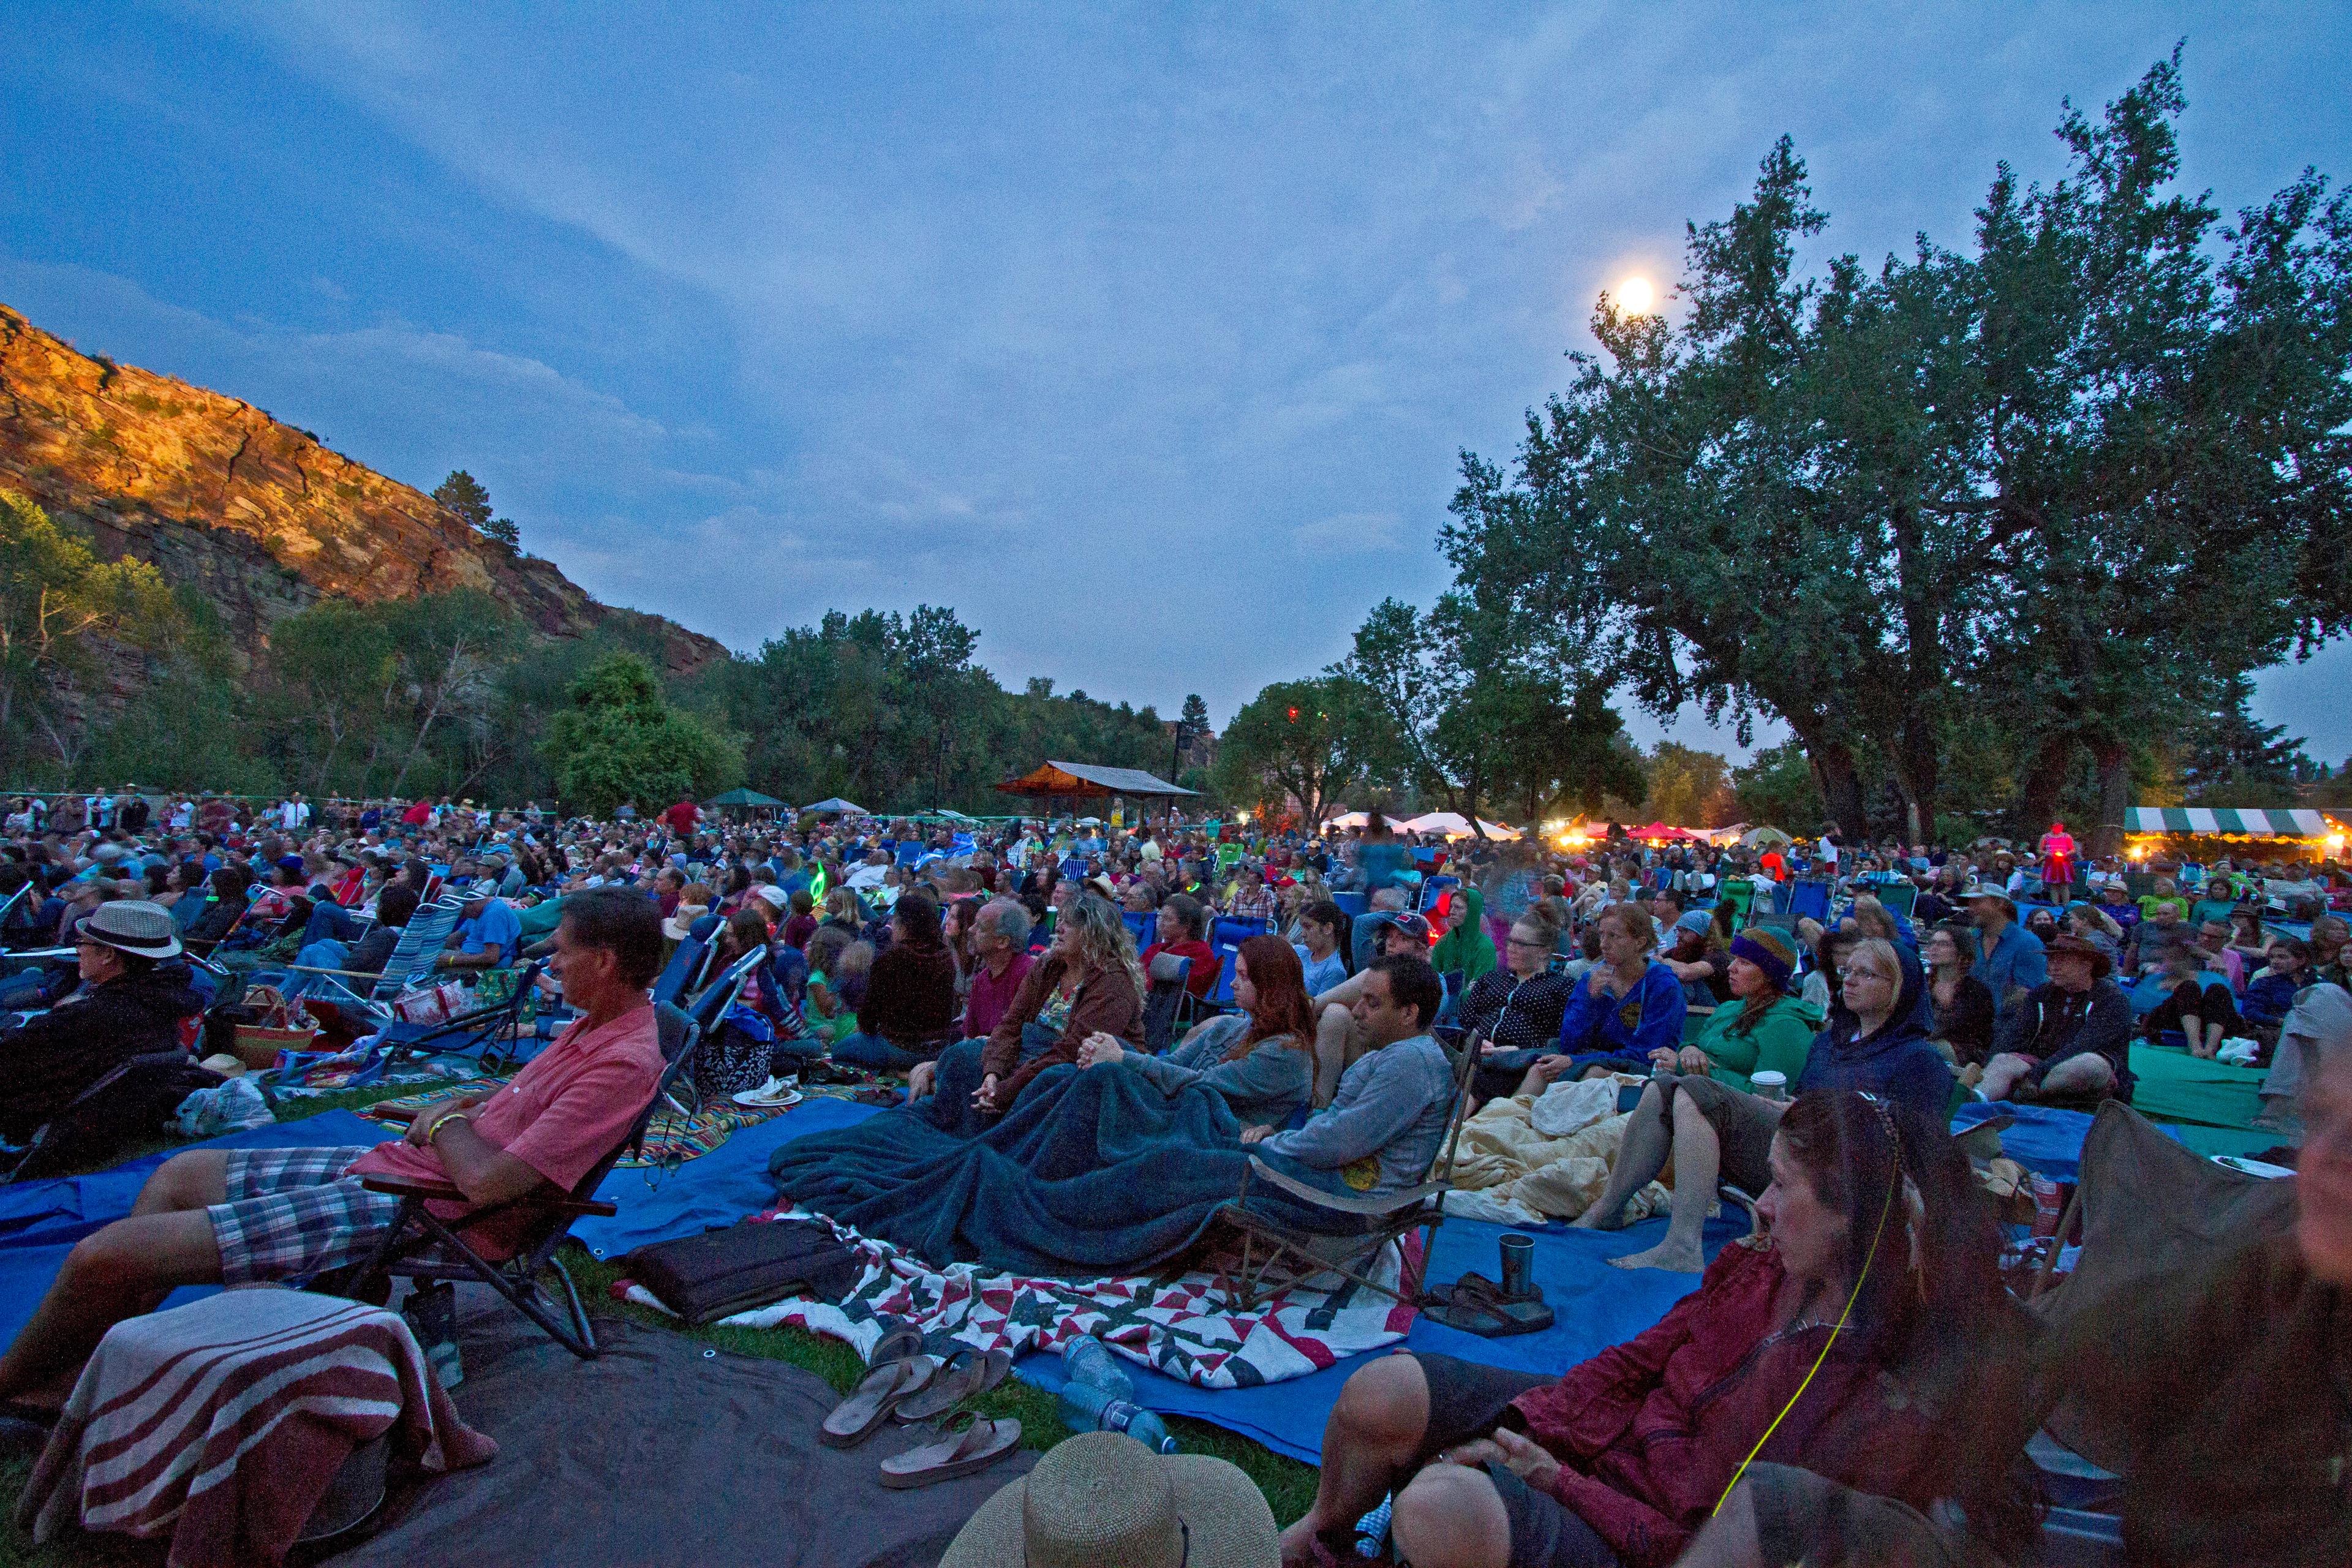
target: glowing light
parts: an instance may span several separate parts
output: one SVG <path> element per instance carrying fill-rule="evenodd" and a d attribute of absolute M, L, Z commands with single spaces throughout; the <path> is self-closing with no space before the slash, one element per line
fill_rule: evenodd
<path fill-rule="evenodd" d="M 1655 303 L 1655 290 L 1648 279 L 1636 276 L 1624 279 L 1614 292 L 1614 300 L 1622 315 L 1640 315 L 1652 313 Z"/>

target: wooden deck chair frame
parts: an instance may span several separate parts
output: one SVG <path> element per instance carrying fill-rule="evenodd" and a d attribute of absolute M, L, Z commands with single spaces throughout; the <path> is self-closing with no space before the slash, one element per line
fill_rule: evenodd
<path fill-rule="evenodd" d="M 445 1221 L 429 1212 L 428 1203 L 464 1202 L 464 1194 L 451 1183 L 387 1175 L 362 1177 L 363 1188 L 402 1200 L 395 1221 L 368 1259 L 315 1288 L 365 1300 L 397 1278 L 415 1282 L 469 1281 L 485 1284 L 580 1360 L 593 1360 L 602 1352 L 575 1283 L 558 1254 L 573 1221 L 583 1216 L 612 1217 L 617 1207 L 593 1195 L 623 1155 L 641 1150 L 653 1118 L 669 1098 L 674 1082 L 689 1068 L 702 1034 L 690 1022 L 685 1045 L 662 1073 L 654 1092 L 625 1137 L 567 1194 L 544 1189 L 504 1203 L 478 1205 Z M 506 1258 L 492 1261 L 461 1234 L 497 1215 L 518 1210 L 531 1213 L 534 1231 L 526 1244 Z M 562 1315 L 540 1276 L 551 1268 L 561 1285 Z"/>
<path fill-rule="evenodd" d="M 1325 1274 L 1336 1274 L 1361 1288 L 1412 1307 L 1422 1303 L 1435 1230 L 1441 1223 L 1484 1036 L 1467 1036 L 1455 1056 L 1452 1101 L 1444 1137 L 1422 1182 L 1392 1194 L 1360 1197 L 1331 1194 L 1297 1179 L 1253 1153 L 1239 1194 L 1217 1211 L 1217 1217 L 1238 1237 L 1238 1258 L 1227 1253 L 1217 1260 L 1215 1284 L 1233 1311 L 1249 1313 L 1281 1293 Z M 1248 1207 L 1255 1184 L 1272 1188 L 1287 1200 L 1334 1217 L 1358 1220 L 1364 1229 L 1337 1236 L 1286 1223 Z M 1381 1284 L 1369 1273 L 1382 1250 L 1417 1230 L 1423 1232 L 1419 1263 L 1401 1253 L 1401 1273 L 1395 1287 Z"/>

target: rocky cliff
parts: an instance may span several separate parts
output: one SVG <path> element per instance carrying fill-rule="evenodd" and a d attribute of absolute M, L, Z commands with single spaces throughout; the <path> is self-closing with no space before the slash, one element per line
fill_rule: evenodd
<path fill-rule="evenodd" d="M 723 646 L 660 617 L 598 604 L 547 561 L 517 554 L 478 535 L 426 495 L 326 448 L 312 437 L 242 401 L 80 352 L 0 305 L 0 487 L 26 493 L 60 521 L 81 524 L 109 558 L 132 555 L 153 563 L 171 584 L 192 584 L 220 608 L 247 650 L 262 648 L 275 622 L 331 595 L 367 602 L 465 586 L 493 593 L 548 637 L 575 637 L 606 629 L 657 654 L 673 672 L 684 673 L 725 656 Z"/>

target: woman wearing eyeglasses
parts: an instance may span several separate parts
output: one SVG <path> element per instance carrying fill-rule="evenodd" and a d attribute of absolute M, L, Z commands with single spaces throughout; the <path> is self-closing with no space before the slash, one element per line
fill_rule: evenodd
<path fill-rule="evenodd" d="M 1786 1103 L 1743 1092 L 1701 1074 L 1652 1079 L 1628 1126 L 1605 1193 L 1575 1224 L 1578 1227 L 1613 1229 L 1622 1224 L 1626 1199 L 1662 1173 L 1670 1155 L 1675 1164 L 1674 1216 L 1666 1237 L 1654 1248 L 1611 1260 L 1618 1266 L 1698 1272 L 1704 1266 L 1700 1242 L 1705 1218 L 1721 1180 L 1753 1194 L 1770 1180 L 1768 1154 Z M 1910 951 L 1879 939 L 1854 942 L 1843 960 L 1839 1008 L 1808 1050 L 1794 1092 L 1843 1089 L 1880 1093 L 1931 1126 L 1946 1116 L 1957 1079 L 1916 1016 L 1925 973 Z"/>

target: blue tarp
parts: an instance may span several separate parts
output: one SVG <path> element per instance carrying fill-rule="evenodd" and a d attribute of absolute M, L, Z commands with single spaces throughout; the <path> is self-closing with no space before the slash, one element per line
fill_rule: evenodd
<path fill-rule="evenodd" d="M 598 1196 L 619 1205 L 620 1213 L 611 1219 L 583 1218 L 573 1224 L 572 1236 L 599 1258 L 619 1257 L 640 1247 L 730 1226 L 746 1215 L 773 1207 L 776 1187 L 767 1170 L 769 1158 L 779 1145 L 810 1134 L 835 1131 L 877 1113 L 874 1108 L 845 1100 L 813 1097 L 783 1114 L 732 1134 L 718 1148 L 667 1172 L 654 1166 L 614 1170 L 598 1188 Z"/>
<path fill-rule="evenodd" d="M 1651 1327 L 1700 1280 L 1699 1275 L 1612 1268 L 1602 1260 L 1655 1245 L 1667 1226 L 1663 1217 L 1612 1234 L 1575 1229 L 1560 1225 L 1516 1231 L 1534 1237 L 1534 1278 L 1557 1318 L 1551 1330 L 1503 1339 L 1484 1339 L 1417 1318 L 1402 1348 L 1553 1375 Z M 1204 1420 L 1308 1463 L 1319 1462 L 1319 1442 L 1329 1412 L 1348 1377 L 1368 1359 L 1360 1355 L 1310 1376 L 1256 1388 L 1207 1391 L 1120 1360 L 1146 1408 Z M 1494 1279 L 1499 1268 L 1496 1245 L 1507 1227 L 1478 1222 L 1448 1219 L 1438 1230 L 1431 1278 L 1441 1284 L 1474 1270 Z M 1018 1363 L 1018 1375 L 1045 1388 L 1058 1388 L 1064 1379 L 1058 1356 L 1033 1353 Z M 1703 1242 L 1709 1258 L 1727 1242 L 1747 1234 L 1747 1220 L 1743 1215 L 1709 1221 Z"/>

